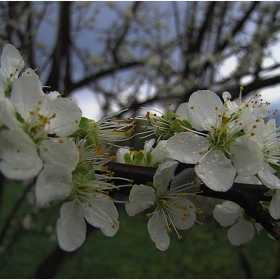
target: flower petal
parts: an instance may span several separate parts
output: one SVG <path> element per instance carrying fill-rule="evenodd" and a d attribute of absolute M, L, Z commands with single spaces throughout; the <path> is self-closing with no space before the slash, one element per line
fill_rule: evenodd
<path fill-rule="evenodd" d="M 16 110 L 21 116 L 26 121 L 30 116 L 30 111 L 34 111 L 36 107 L 41 106 L 45 95 L 42 89 L 42 85 L 40 81 L 38 76 L 34 75 L 23 75 L 14 83 L 13 88 L 11 94 L 11 101 L 14 105 Z"/>
<path fill-rule="evenodd" d="M 276 190 L 276 194 L 273 196 L 269 206 L 269 211 L 271 216 L 275 219 L 280 219 L 280 191 L 278 190 Z"/>
<path fill-rule="evenodd" d="M 235 203 L 230 201 L 226 201 L 225 203 L 219 204 L 216 205 L 213 211 L 213 215 L 214 219 L 222 226 L 225 227 L 233 225 L 240 216 L 242 214 L 242 210 L 240 206 L 239 205 Z"/>
<path fill-rule="evenodd" d="M 182 197 L 178 197 L 178 198 L 171 202 L 172 204 L 172 202 L 181 207 L 175 207 L 174 206 L 173 211 L 169 211 L 170 217 L 176 228 L 183 230 L 189 229 L 190 228 L 194 225 L 196 218 L 195 209 L 196 209 L 193 203 L 187 199 Z"/>
<path fill-rule="evenodd" d="M 48 112 L 53 112 L 56 116 L 50 120 L 50 133 L 54 133 L 59 136 L 67 136 L 71 134 L 79 128 L 78 126 L 82 115 L 82 111 L 75 102 L 69 99 L 65 98 L 56 98 L 46 104 L 45 110 Z"/>
<path fill-rule="evenodd" d="M 10 77 L 10 74 L 14 75 L 17 77 L 22 69 L 23 69 L 25 64 L 23 58 L 20 53 L 13 45 L 9 44 L 8 44 L 4 46 L 1 57 L 1 69 L 5 72 L 6 76 L 6 77 Z"/>
<path fill-rule="evenodd" d="M 198 153 L 208 148 L 209 144 L 207 139 L 192 132 L 181 132 L 183 133 L 179 133 L 172 137 L 167 140 L 166 147 L 171 157 L 181 162 L 192 164 L 194 164 L 198 162 L 201 157 L 202 156 Z"/>
<path fill-rule="evenodd" d="M 170 242 L 170 238 L 167 232 L 166 223 L 162 211 L 156 211 L 149 220 L 147 226 L 149 234 L 152 240 L 152 241 L 156 243 L 156 248 L 160 250 L 160 251 L 164 251 L 168 249 Z"/>
<path fill-rule="evenodd" d="M 270 172 L 271 171 L 264 167 L 258 172 L 258 175 L 263 184 L 267 187 L 273 189 L 280 189 L 280 179 L 276 176 Z"/>
<path fill-rule="evenodd" d="M 225 156 L 223 152 L 214 150 L 209 152 L 201 163 L 196 165 L 195 168 L 196 173 L 199 177 L 205 184 L 209 188 L 216 191 L 226 191 L 232 187 L 234 179 L 236 173 L 235 169 L 232 165 L 230 160 Z"/>
<path fill-rule="evenodd" d="M 129 201 L 125 204 L 125 208 L 127 213 L 129 216 L 133 216 L 140 212 L 141 212 L 153 205 L 156 199 L 155 194 L 155 190 L 151 187 L 142 184 L 140 185 L 133 185 L 129 195 Z"/>
<path fill-rule="evenodd" d="M 16 119 L 16 113 L 13 105 L 8 98 L 0 98 L 0 126 L 5 125 L 9 128 L 12 129 L 17 128 L 19 124 L 18 123 Z"/>
<path fill-rule="evenodd" d="M 232 244 L 236 246 L 246 243 L 252 239 L 254 235 L 254 228 L 253 224 L 243 218 L 241 218 L 240 221 L 233 225 L 229 230 L 227 234 L 228 238 L 231 243 Z"/>
<path fill-rule="evenodd" d="M 159 191 L 165 191 L 169 185 L 170 181 L 174 178 L 174 175 L 178 162 L 171 160 L 173 161 L 167 161 L 161 164 L 160 164 L 155 173 L 153 179 L 153 184 L 157 189 Z"/>
<path fill-rule="evenodd" d="M 47 203 L 54 200 L 64 199 L 69 196 L 71 191 L 72 181 L 72 170 L 69 166 L 58 164 L 53 163 L 44 167 L 43 171 L 39 175 L 36 183 L 36 187 L 35 191 L 36 195 L 36 203 L 38 207 L 42 207 Z"/>
<path fill-rule="evenodd" d="M 166 145 L 167 141 L 166 140 L 163 140 L 159 141 L 156 147 L 151 151 L 152 157 L 152 165 L 154 165 L 162 162 L 164 158 L 169 158 L 171 157 L 168 150 L 167 151 Z"/>
<path fill-rule="evenodd" d="M 219 97 L 213 91 L 207 90 L 200 90 L 195 92 L 190 96 L 189 101 L 187 105 L 187 113 L 188 119 L 194 128 L 201 131 L 210 131 L 212 126 L 216 126 L 216 122 L 218 118 L 218 115 L 222 115 L 223 111 L 223 104 Z"/>
<path fill-rule="evenodd" d="M 105 236 L 114 236 L 119 228 L 119 222 L 117 221 L 118 217 L 118 212 L 112 200 L 108 196 L 103 194 L 100 194 L 95 197 L 82 204 L 84 216 L 89 223 L 95 227 L 101 228 L 102 231 Z"/>
<path fill-rule="evenodd" d="M 83 244 L 86 238 L 86 224 L 83 215 L 82 209 L 79 203 L 75 200 L 73 201 L 64 203 L 61 208 L 60 213 L 60 217 L 57 222 L 57 235 L 59 244 L 62 249 L 68 251 L 74 251 Z"/>
<path fill-rule="evenodd" d="M 261 149 L 257 142 L 242 136 L 236 139 L 231 145 L 230 149 L 231 155 L 231 159 L 236 170 L 239 175 L 244 176 L 254 175 L 262 168 L 263 164 L 263 154 Z"/>
<path fill-rule="evenodd" d="M 1 157 L 0 168 L 1 170 L 8 178 L 21 180 L 33 178 L 35 176 L 39 173 L 42 167 L 42 162 L 38 155 L 37 149 L 35 144 L 25 132 L 20 129 L 13 129 L 11 130 L 4 130 L 0 132 L 0 159 Z"/>
<path fill-rule="evenodd" d="M 184 102 L 186 103 L 181 103 L 178 107 L 176 111 L 176 115 L 178 115 L 179 119 L 182 120 L 188 119 L 187 112 L 187 104 L 189 103 Z"/>
<path fill-rule="evenodd" d="M 126 147 L 122 147 L 120 148 L 119 148 L 116 154 L 116 161 L 119 163 L 125 163 L 124 155 L 127 153 L 130 154 L 130 148 Z"/>
<path fill-rule="evenodd" d="M 40 151 L 40 156 L 43 161 L 44 159 L 44 166 L 48 165 L 49 164 L 57 163 L 67 165 L 73 169 L 71 170 L 74 170 L 79 161 L 79 152 L 75 144 L 71 139 L 64 137 L 60 138 L 51 138 L 46 140 L 42 142 L 39 149 Z"/>

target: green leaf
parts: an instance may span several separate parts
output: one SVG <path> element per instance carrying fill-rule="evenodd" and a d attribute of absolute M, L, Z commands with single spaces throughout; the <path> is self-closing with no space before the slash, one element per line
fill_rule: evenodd
<path fill-rule="evenodd" d="M 261 204 L 264 210 L 268 210 L 269 209 L 270 201 L 260 201 Z"/>
<path fill-rule="evenodd" d="M 152 159 L 152 155 L 150 151 L 148 151 L 146 155 L 146 164 L 148 167 L 151 163 Z"/>
<path fill-rule="evenodd" d="M 276 190 L 270 189 L 266 192 L 262 194 L 265 196 L 272 196 L 276 194 Z"/>
<path fill-rule="evenodd" d="M 92 124 L 94 121 L 85 117 L 82 117 L 80 121 L 79 126 L 80 128 L 86 131 L 90 131 L 91 127 L 92 129 Z"/>
<path fill-rule="evenodd" d="M 6 125 L 2 125 L 0 128 L 0 132 L 4 130 L 8 130 L 9 129 Z"/>
<path fill-rule="evenodd" d="M 124 156 L 125 163 L 128 164 L 133 164 L 133 162 L 132 161 L 129 153 L 126 153 Z"/>
<path fill-rule="evenodd" d="M 182 125 L 188 128 L 192 128 L 192 126 L 190 122 L 188 120 L 184 119 L 182 122 Z"/>
<path fill-rule="evenodd" d="M 25 121 L 22 117 L 17 111 L 16 114 L 16 118 L 20 123 L 24 123 Z"/>
<path fill-rule="evenodd" d="M 139 165 L 143 159 L 144 158 L 144 154 L 142 152 L 138 152 L 140 153 L 137 153 L 134 159 L 134 161 L 135 165 Z"/>

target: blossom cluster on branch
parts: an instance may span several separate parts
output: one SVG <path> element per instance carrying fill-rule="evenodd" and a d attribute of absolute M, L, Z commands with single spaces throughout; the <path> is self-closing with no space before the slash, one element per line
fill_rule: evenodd
<path fill-rule="evenodd" d="M 86 222 L 95 227 L 100 228 L 105 236 L 114 236 L 119 228 L 118 213 L 115 203 L 123 203 L 129 217 L 144 211 L 149 219 L 147 226 L 149 234 L 158 249 L 163 251 L 168 248 L 170 241 L 169 234 L 174 230 L 180 240 L 182 236 L 179 231 L 191 228 L 195 223 L 203 224 L 196 219 L 204 211 L 194 206 L 194 198 L 201 192 L 200 185 L 205 185 L 210 189 L 217 192 L 227 192 L 235 182 L 247 184 L 262 184 L 268 188 L 267 195 L 272 197 L 270 201 L 261 202 L 263 208 L 276 220 L 280 218 L 280 190 L 279 169 L 280 143 L 278 137 L 279 133 L 275 123 L 274 113 L 270 115 L 268 104 L 263 102 L 260 95 L 245 101 L 240 98 L 232 102 L 230 93 L 223 92 L 223 102 L 213 91 L 201 90 L 193 93 L 187 103 L 181 104 L 175 112 L 160 113 L 155 111 L 147 110 L 145 116 L 138 116 L 125 119 L 117 119 L 117 115 L 127 110 L 110 115 L 97 121 L 83 117 L 80 108 L 71 100 L 54 91 L 45 94 L 39 77 L 33 69 L 24 69 L 24 59 L 13 45 L 8 44 L 3 48 L 0 72 L 0 169 L 4 176 L 10 179 L 35 181 L 36 206 L 45 208 L 52 201 L 62 201 L 59 218 L 57 222 L 57 236 L 60 247 L 67 251 L 74 251 L 84 243 L 86 236 Z M 223 226 L 231 226 L 227 236 L 233 245 L 239 245 L 249 241 L 254 235 L 254 226 L 258 231 L 263 227 L 246 215 L 240 206 L 228 201 L 215 207 L 213 217 Z M 118 176 L 107 167 L 110 160 L 131 165 L 157 168 L 152 181 L 138 184 L 131 179 Z M 130 147 L 119 146 L 121 142 L 135 136 L 135 127 L 139 120 L 148 124 L 141 124 L 142 132 L 138 133 L 139 137 L 155 136 L 146 142 L 143 150 L 137 151 Z M 116 192 L 126 188 L 130 189 L 128 199 L 116 196 Z M 176 170 L 179 162 L 195 166 L 177 173 Z M 119 148 L 115 156 L 111 152 L 111 148 L 117 142 Z"/>

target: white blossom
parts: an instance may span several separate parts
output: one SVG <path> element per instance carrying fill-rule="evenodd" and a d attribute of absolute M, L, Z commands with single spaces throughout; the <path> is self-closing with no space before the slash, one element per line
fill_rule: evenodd
<path fill-rule="evenodd" d="M 243 212 L 241 207 L 235 203 L 230 201 L 227 201 L 222 204 L 216 205 L 213 212 L 213 216 L 220 225 L 224 227 L 231 226 L 227 234 L 229 240 L 232 244 L 237 246 L 246 243 L 252 239 L 254 235 L 254 227 L 252 223 L 244 219 Z"/>
<path fill-rule="evenodd" d="M 8 44 L 4 46 L 1 57 L 0 79 L 0 96 L 3 97 L 8 97 L 10 94 L 10 90 L 13 84 L 18 78 L 19 75 L 25 64 L 22 57 L 19 52 L 13 45 L 9 44 Z"/>
<path fill-rule="evenodd" d="M 177 185 L 174 175 L 175 170 L 178 163 L 174 161 L 167 161 L 159 166 L 154 176 L 153 187 L 151 187 L 144 185 L 133 185 L 129 196 L 129 200 L 125 207 L 129 216 L 133 216 L 146 209 L 153 206 L 154 210 L 146 216 L 150 218 L 147 226 L 150 237 L 155 243 L 157 248 L 162 251 L 166 250 L 169 246 L 170 240 L 169 234 L 172 230 L 171 227 L 173 227 L 179 239 L 183 238 L 177 231 L 177 229 L 188 229 L 192 227 L 196 219 L 195 211 L 197 211 L 191 201 L 186 198 L 187 194 L 186 192 L 189 187 L 193 187 L 193 183 L 187 183 L 183 185 Z"/>
<path fill-rule="evenodd" d="M 245 135 L 243 130 L 250 124 L 257 127 L 258 122 L 254 117 L 254 121 L 250 119 L 249 121 L 244 117 L 245 113 L 236 114 L 226 117 L 224 105 L 218 96 L 212 91 L 204 90 L 193 93 L 190 98 L 188 103 L 184 103 L 181 107 L 178 108 L 179 115 L 187 116 L 193 128 L 175 135 L 167 140 L 166 147 L 173 158 L 185 163 L 196 164 L 195 169 L 201 180 L 210 188 L 217 191 L 227 191 L 232 185 L 237 172 L 240 176 L 249 176 L 257 173 L 262 168 L 263 157 L 261 148 L 258 142 L 251 138 L 254 132 L 249 131 Z M 184 107 L 186 111 L 185 115 L 183 111 Z M 247 112 L 245 108 L 243 112 Z"/>
<path fill-rule="evenodd" d="M 0 133 L 0 156 L 1 158 L 0 167 L 5 176 L 12 179 L 31 179 L 39 173 L 43 166 L 45 158 L 40 156 L 47 153 L 42 152 L 41 145 L 44 145 L 44 150 L 53 149 L 52 145 L 58 145 L 57 149 L 62 151 L 63 145 L 69 143 L 70 139 L 62 139 L 78 129 L 78 124 L 81 117 L 81 110 L 74 102 L 63 98 L 56 92 L 45 95 L 42 90 L 42 85 L 38 77 L 33 70 L 28 69 L 21 77 L 14 82 L 10 97 L 10 101 L 7 99 L 0 99 L 0 106 L 5 108 L 1 113 L 1 117 L 0 124 L 5 125 Z M 68 156 L 68 151 L 64 152 L 65 161 L 71 165 L 72 158 Z M 51 138 L 50 135 L 61 136 L 59 139 Z M 56 150 L 52 155 L 54 161 Z M 61 154 L 57 153 L 57 158 Z"/>

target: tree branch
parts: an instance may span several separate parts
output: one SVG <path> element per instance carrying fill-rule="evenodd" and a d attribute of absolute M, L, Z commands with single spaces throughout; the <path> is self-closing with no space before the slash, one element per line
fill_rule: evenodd
<path fill-rule="evenodd" d="M 263 209 L 259 201 L 270 201 L 271 197 L 265 196 L 263 194 L 268 191 L 268 188 L 262 185 L 255 185 L 234 183 L 231 189 L 226 192 L 219 192 L 211 190 L 204 184 L 200 185 L 201 196 L 217 198 L 232 201 L 241 206 L 247 214 L 256 220 L 256 222 L 260 223 L 266 231 L 272 235 L 276 240 L 280 240 L 280 228 L 277 223 L 277 221 L 270 216 L 269 212 Z M 113 162 L 110 162 L 106 164 L 110 170 L 114 172 L 115 176 L 134 180 L 134 184 L 145 184 L 148 182 L 153 182 L 153 176 L 157 168 L 139 166 L 135 166 Z M 177 168 L 177 171 L 181 171 L 187 168 L 193 168 L 194 165 L 180 163 Z M 121 188 L 120 191 L 127 195 L 131 189 L 128 189 Z"/>

